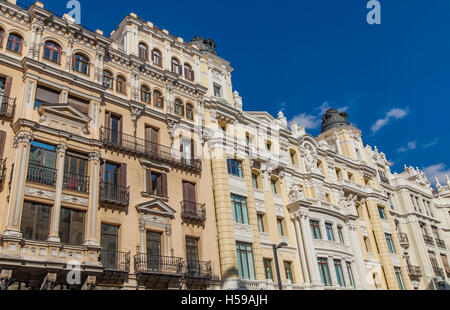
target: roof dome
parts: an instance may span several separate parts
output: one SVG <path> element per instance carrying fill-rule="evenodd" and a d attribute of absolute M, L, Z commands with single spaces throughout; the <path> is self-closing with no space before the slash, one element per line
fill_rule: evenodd
<path fill-rule="evenodd" d="M 330 108 L 323 116 L 322 119 L 322 133 L 323 133 L 333 128 L 335 128 L 343 126 L 350 126 L 350 124 L 348 120 L 348 114 L 345 112 L 340 112 L 335 109 Z"/>

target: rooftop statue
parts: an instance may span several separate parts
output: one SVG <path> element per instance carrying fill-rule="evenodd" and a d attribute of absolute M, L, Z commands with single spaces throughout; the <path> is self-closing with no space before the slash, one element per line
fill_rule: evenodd
<path fill-rule="evenodd" d="M 195 36 L 190 42 L 191 43 L 199 48 L 200 51 L 204 51 L 212 53 L 216 55 L 217 54 L 215 50 L 216 44 L 212 39 L 204 39 L 204 38 L 199 36 Z"/>

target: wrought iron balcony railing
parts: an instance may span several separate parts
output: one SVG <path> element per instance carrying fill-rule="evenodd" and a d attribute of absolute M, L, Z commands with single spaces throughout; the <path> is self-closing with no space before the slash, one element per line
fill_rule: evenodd
<path fill-rule="evenodd" d="M 198 261 L 192 260 L 187 260 L 185 263 L 185 277 L 192 278 L 196 278 L 211 279 L 212 275 L 211 262 Z"/>
<path fill-rule="evenodd" d="M 425 235 L 423 237 L 426 244 L 430 245 L 434 245 L 434 243 L 433 238 Z"/>
<path fill-rule="evenodd" d="M 85 193 L 89 193 L 89 186 L 90 178 L 86 176 L 68 172 L 64 172 L 63 183 L 63 188 L 80 192 Z"/>
<path fill-rule="evenodd" d="M 6 159 L 0 159 L 0 184 L 2 184 L 6 178 Z"/>
<path fill-rule="evenodd" d="M 201 170 L 201 160 L 193 158 L 188 154 L 181 152 L 169 147 L 143 139 L 138 138 L 118 131 L 102 127 L 100 130 L 101 132 L 101 140 L 106 146 L 134 153 L 146 158 L 170 163 L 197 170 Z M 189 156 L 189 158 L 185 157 Z"/>
<path fill-rule="evenodd" d="M 42 184 L 49 186 L 56 186 L 57 170 L 55 169 L 32 164 L 29 164 L 28 167 L 27 177 L 27 181 L 30 182 Z"/>
<path fill-rule="evenodd" d="M 100 255 L 100 261 L 105 269 L 105 270 L 112 271 L 125 272 L 129 272 L 130 268 L 130 252 L 109 251 L 105 250 L 101 250 Z"/>
<path fill-rule="evenodd" d="M 181 201 L 182 212 L 181 214 L 182 218 L 187 219 L 202 221 L 206 221 L 206 213 L 205 204 L 202 204 L 193 202 L 185 201 Z"/>
<path fill-rule="evenodd" d="M 416 266 L 407 266 L 407 268 L 409 276 L 412 280 L 419 279 L 422 277 L 422 273 L 420 269 L 420 267 Z"/>
<path fill-rule="evenodd" d="M 115 184 L 106 183 L 101 181 L 100 186 L 100 201 L 104 203 L 112 204 L 116 204 L 122 206 L 129 206 L 129 188 Z"/>
<path fill-rule="evenodd" d="M 15 107 L 15 103 L 16 99 L 15 98 L 11 98 L 1 95 L 0 96 L 0 117 L 2 118 L 11 119 L 14 117 Z"/>
<path fill-rule="evenodd" d="M 438 267 L 433 267 L 433 268 L 435 275 L 435 276 L 443 278 L 445 278 L 443 269 Z"/>
<path fill-rule="evenodd" d="M 143 254 L 138 254 L 134 256 L 135 273 L 152 273 L 172 275 L 181 275 L 183 272 L 183 262 L 182 258 L 174 257 L 158 256 Z"/>
<path fill-rule="evenodd" d="M 437 246 L 441 248 L 446 249 L 446 244 L 444 240 L 439 239 L 435 239 Z"/>

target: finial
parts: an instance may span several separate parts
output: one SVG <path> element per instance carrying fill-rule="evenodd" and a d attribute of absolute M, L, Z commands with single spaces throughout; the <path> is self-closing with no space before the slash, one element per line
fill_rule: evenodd
<path fill-rule="evenodd" d="M 441 185 L 439 181 L 438 177 L 435 177 L 436 187 L 439 187 L 437 188 L 441 187 Z"/>
<path fill-rule="evenodd" d="M 448 175 L 445 175 L 447 186 L 450 186 L 450 180 Z"/>

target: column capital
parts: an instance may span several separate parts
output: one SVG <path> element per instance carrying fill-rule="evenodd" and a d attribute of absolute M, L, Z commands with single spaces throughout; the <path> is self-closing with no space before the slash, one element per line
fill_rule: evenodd
<path fill-rule="evenodd" d="M 308 220 L 309 216 L 309 209 L 303 207 L 299 209 L 298 213 L 299 217 L 303 220 Z"/>
<path fill-rule="evenodd" d="M 100 161 L 101 159 L 101 154 L 96 152 L 92 153 L 90 153 L 89 156 L 89 161 Z"/>
<path fill-rule="evenodd" d="M 25 132 L 21 132 L 15 136 L 13 142 L 14 148 L 17 148 L 20 143 L 30 143 L 34 138 L 32 134 Z"/>
<path fill-rule="evenodd" d="M 63 153 L 65 154 L 68 149 L 68 146 L 65 144 L 59 144 L 58 146 L 57 144 L 56 151 L 58 153 Z"/>

